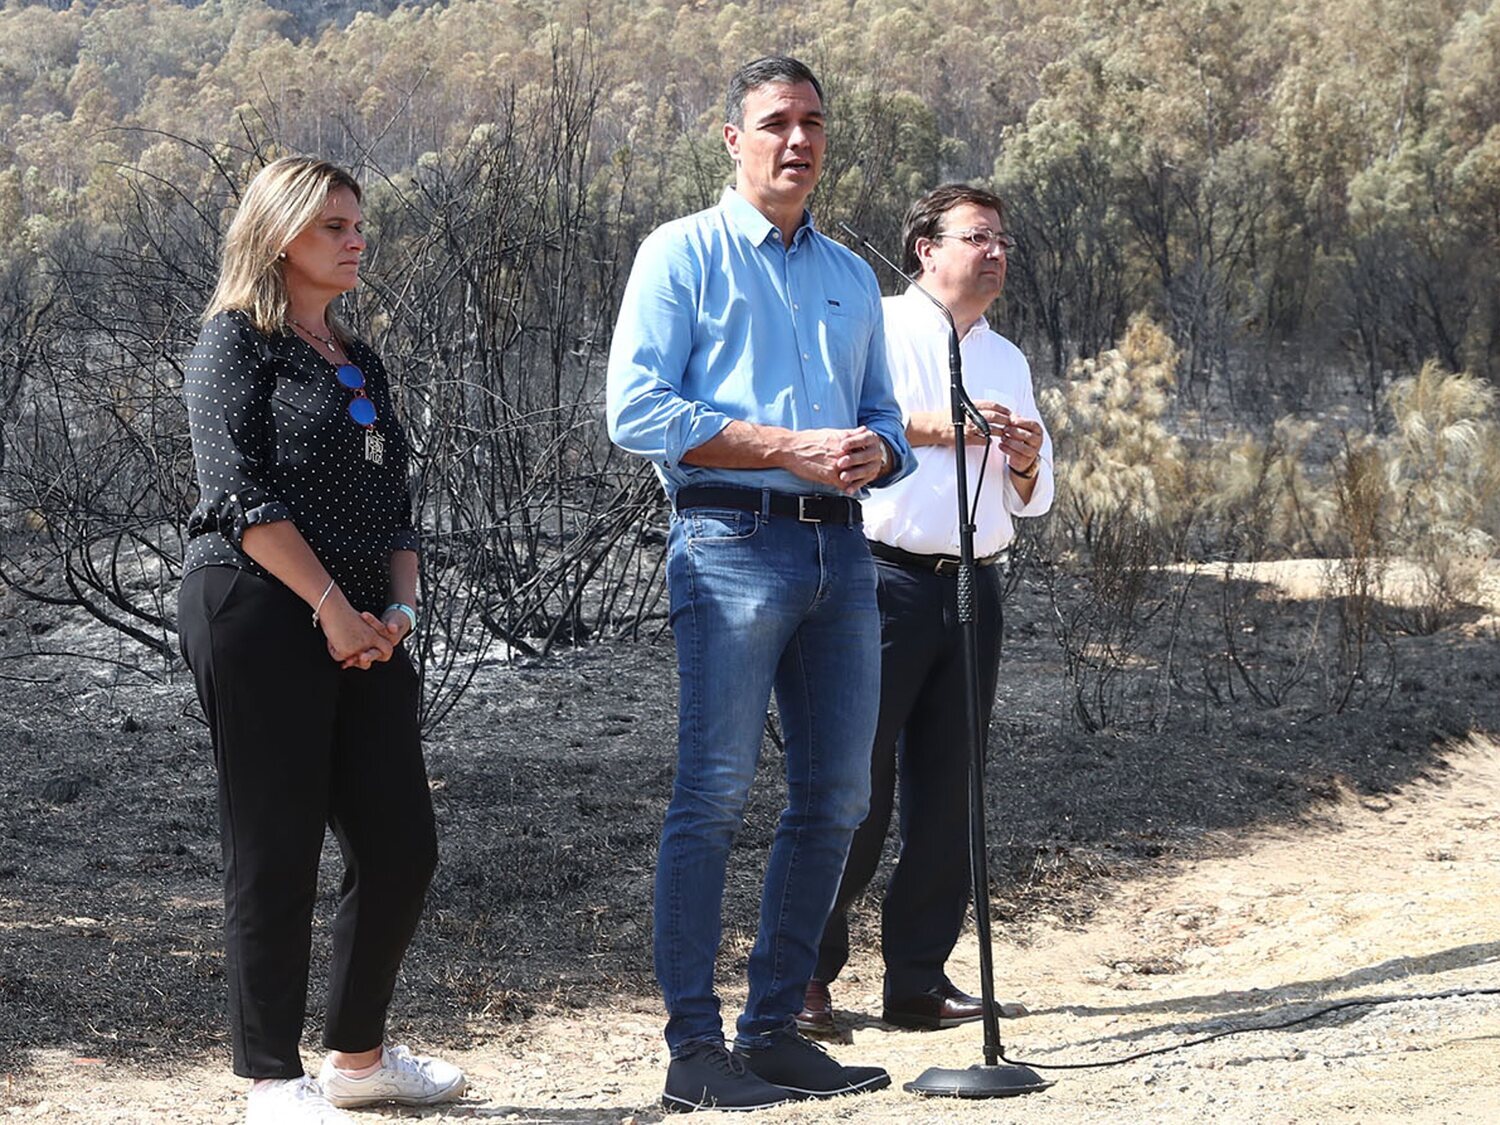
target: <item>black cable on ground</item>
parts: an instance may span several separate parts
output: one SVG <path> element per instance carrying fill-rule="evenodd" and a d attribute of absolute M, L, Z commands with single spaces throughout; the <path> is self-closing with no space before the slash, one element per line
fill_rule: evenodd
<path fill-rule="evenodd" d="M 1475 988 L 1435 993 L 1350 999 L 1323 1006 L 1309 1013 L 1290 1019 L 1272 1023 L 1232 1028 L 1183 1042 L 1137 1052 L 1123 1057 L 1096 1062 L 1078 1063 L 1048 1063 L 1008 1058 L 1001 1050 L 999 1057 L 1006 1063 L 1041 1070 L 1082 1069 L 1101 1068 L 1121 1065 L 1149 1057 L 1168 1053 L 1203 1044 L 1232 1035 L 1287 1028 L 1319 1018 L 1340 1010 L 1360 1006 L 1373 1006 L 1413 1001 L 1435 1000 L 1484 995 L 1500 995 L 1500 988 Z"/>

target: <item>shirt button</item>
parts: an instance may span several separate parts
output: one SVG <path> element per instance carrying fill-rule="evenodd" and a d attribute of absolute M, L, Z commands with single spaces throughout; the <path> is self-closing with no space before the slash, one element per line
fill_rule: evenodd
<path fill-rule="evenodd" d="M 820 404 L 814 404 L 813 407 L 814 411 L 820 411 L 821 409 Z"/>
<path fill-rule="evenodd" d="M 810 357 L 808 353 L 804 352 L 802 355 L 802 360 L 808 360 Z"/>

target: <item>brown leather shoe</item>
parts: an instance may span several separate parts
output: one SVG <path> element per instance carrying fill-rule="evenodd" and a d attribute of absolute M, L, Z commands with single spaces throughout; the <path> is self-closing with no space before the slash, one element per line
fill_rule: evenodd
<path fill-rule="evenodd" d="M 838 1031 L 834 1018 L 832 1002 L 828 983 L 811 979 L 806 987 L 803 1008 L 795 1016 L 796 1028 L 805 1035 L 820 1037 L 835 1036 Z"/>
<path fill-rule="evenodd" d="M 902 1028 L 930 1030 L 945 1029 L 980 1020 L 983 1015 L 983 1004 L 980 998 L 964 993 L 950 982 L 944 984 L 916 997 L 886 1000 L 881 1017 L 886 1022 Z M 996 1001 L 996 1013 L 999 1018 L 1019 1018 L 1029 1013 L 1023 1004 L 1009 1002 L 1003 1003 Z"/>

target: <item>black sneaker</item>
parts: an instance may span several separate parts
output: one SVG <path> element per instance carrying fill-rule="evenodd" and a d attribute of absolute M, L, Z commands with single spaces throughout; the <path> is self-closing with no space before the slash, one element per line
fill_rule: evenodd
<path fill-rule="evenodd" d="M 752 1072 L 767 1082 L 801 1097 L 822 1098 L 880 1090 L 890 1085 L 890 1076 L 883 1068 L 868 1066 L 843 1066 L 829 1056 L 825 1049 L 793 1030 L 787 1029 L 772 1033 L 772 1043 L 766 1047 L 746 1050 L 736 1046 L 733 1054 Z"/>
<path fill-rule="evenodd" d="M 666 1112 L 690 1112 L 700 1109 L 714 1109 L 724 1111 L 751 1111 L 798 1100 L 798 1095 L 764 1080 L 749 1072 L 742 1060 L 729 1052 L 721 1042 L 711 1041 L 696 1045 L 681 1057 L 673 1058 L 669 1065 L 662 1103 Z"/>

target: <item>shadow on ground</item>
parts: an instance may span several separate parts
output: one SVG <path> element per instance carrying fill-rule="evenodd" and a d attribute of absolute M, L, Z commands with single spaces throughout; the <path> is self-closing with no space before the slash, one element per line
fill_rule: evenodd
<path fill-rule="evenodd" d="M 393 1033 L 434 1047 L 467 1045 L 487 1028 L 558 1007 L 584 1007 L 652 994 L 649 907 L 655 842 L 672 777 L 676 690 L 670 642 L 652 645 L 601 645 L 564 653 L 544 663 L 489 668 L 427 748 L 444 858 L 398 994 Z M 115 670 L 106 687 L 66 660 L 6 664 L 18 673 L 0 692 L 0 1072 L 23 1070 L 31 1047 L 162 1065 L 183 1057 L 226 1056 L 215 800 L 206 729 L 191 719 L 191 686 Z M 1309 819 L 1344 789 L 1372 796 L 1444 771 L 1438 744 L 1497 724 L 1500 643 L 1492 636 L 1393 636 L 1389 687 L 1340 715 L 1306 695 L 1274 707 L 1218 702 L 1182 687 L 1159 731 L 1130 726 L 1086 735 L 1071 725 L 1045 600 L 1024 582 L 1007 616 L 1010 633 L 988 769 L 989 837 L 997 923 L 1014 931 L 1042 912 L 1082 925 L 1109 882 L 1230 846 L 1243 829 Z M 745 827 L 736 843 L 726 900 L 726 972 L 741 972 L 754 927 L 761 864 L 779 813 L 779 754 L 768 744 Z M 320 901 L 308 1041 L 315 1050 L 326 940 L 340 864 L 329 847 Z M 1190 607 L 1175 659 L 1210 659 L 1215 589 L 1200 580 L 1202 607 Z M 1322 987 L 1376 983 L 1420 968 L 1389 965 L 1362 970 L 1364 979 L 1284 986 L 1288 1000 Z M 1239 1002 L 1228 996 L 1165 1002 L 1162 1010 L 1220 1017 Z M 1288 635 L 1318 617 L 1311 604 L 1279 601 L 1275 612 Z M 879 908 L 871 902 L 855 918 L 855 941 L 874 943 Z M 37 624 L 12 616 L 4 641 L 30 636 Z M 536 1120 L 618 1120 L 610 1109 Z M 1258 658 L 1294 660 L 1270 646 Z M 1490 947 L 1471 947 L 1471 957 L 1495 957 Z"/>

